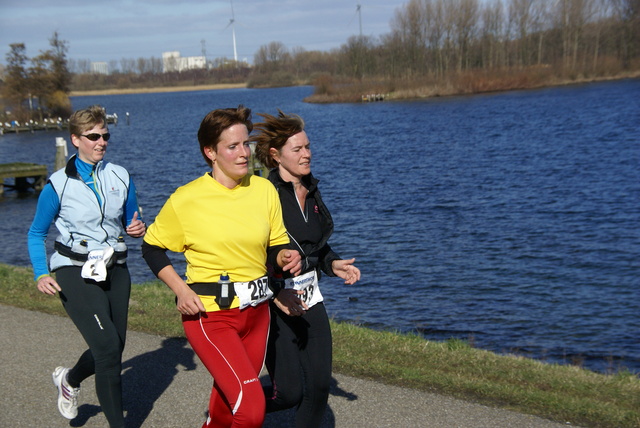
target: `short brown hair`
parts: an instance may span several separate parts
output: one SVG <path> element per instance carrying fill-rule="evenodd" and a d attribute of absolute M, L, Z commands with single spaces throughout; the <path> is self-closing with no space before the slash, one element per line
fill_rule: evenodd
<path fill-rule="evenodd" d="M 99 105 L 93 105 L 86 108 L 75 111 L 71 116 L 69 120 L 69 130 L 71 135 L 81 136 L 86 131 L 91 129 L 97 125 L 107 125 L 106 114 L 105 109 Z"/>
<path fill-rule="evenodd" d="M 221 135 L 223 131 L 236 124 L 242 124 L 246 126 L 249 133 L 251 133 L 253 126 L 251 119 L 251 110 L 241 105 L 236 108 L 229 108 L 213 110 L 206 115 L 202 121 L 197 134 L 201 152 L 208 165 L 212 167 L 214 163 L 205 155 L 205 148 L 210 147 L 215 151 Z"/>
<path fill-rule="evenodd" d="M 303 131 L 305 126 L 305 122 L 300 116 L 293 114 L 285 114 L 279 108 L 277 117 L 264 113 L 259 114 L 265 121 L 255 124 L 255 128 L 259 133 L 251 137 L 251 141 L 256 141 L 256 147 L 255 152 L 258 159 L 263 165 L 271 169 L 276 167 L 277 163 L 272 157 L 269 149 L 274 148 L 279 151 L 286 143 L 289 138 L 298 133 Z"/>

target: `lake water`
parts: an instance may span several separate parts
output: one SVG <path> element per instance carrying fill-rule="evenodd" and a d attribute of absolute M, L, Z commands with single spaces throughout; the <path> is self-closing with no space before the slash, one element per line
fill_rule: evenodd
<path fill-rule="evenodd" d="M 330 316 L 373 328 L 417 332 L 432 340 L 465 339 L 477 347 L 503 353 L 515 353 L 555 363 L 577 363 L 596 371 L 618 370 L 621 366 L 640 373 L 640 79 L 536 90 L 416 101 L 317 105 L 302 102 L 313 90 L 309 87 L 255 90 L 243 89 L 176 93 L 73 97 L 74 109 L 98 102 L 120 117 L 119 125 L 112 127 L 107 159 L 127 167 L 133 174 L 147 223 L 151 222 L 173 189 L 203 174 L 208 169 L 198 150 L 196 135 L 201 118 L 212 109 L 243 104 L 258 112 L 276 113 L 276 107 L 305 118 L 313 152 L 313 169 L 336 224 L 331 246 L 345 258 L 356 257 L 363 281 L 348 287 L 335 278 L 323 278 L 322 287 Z M 26 234 L 36 206 L 37 195 L 20 196 L 11 191 L 0 199 L 0 262 L 27 266 Z M 54 165 L 56 136 L 68 137 L 67 133 L 52 131 L 0 136 L 0 162 L 24 161 Z M 138 241 L 128 240 L 133 252 L 129 262 L 135 283 L 155 279 L 140 256 Z"/>

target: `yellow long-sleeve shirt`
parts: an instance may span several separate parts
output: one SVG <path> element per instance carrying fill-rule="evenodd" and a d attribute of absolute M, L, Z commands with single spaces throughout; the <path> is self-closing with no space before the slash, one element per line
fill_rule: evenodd
<path fill-rule="evenodd" d="M 241 184 L 232 189 L 226 188 L 207 174 L 179 188 L 172 194 L 148 229 L 144 239 L 146 243 L 177 252 L 184 252 L 187 263 L 186 283 L 207 282 L 217 282 L 222 272 L 227 271 L 232 282 L 246 282 L 264 276 L 266 272 L 267 247 L 290 243 L 282 218 L 282 211 L 277 191 L 268 180 L 253 175 L 245 177 Z M 212 296 L 200 296 L 208 312 L 219 309 Z M 238 307 L 238 301 L 236 297 L 231 307 Z"/>

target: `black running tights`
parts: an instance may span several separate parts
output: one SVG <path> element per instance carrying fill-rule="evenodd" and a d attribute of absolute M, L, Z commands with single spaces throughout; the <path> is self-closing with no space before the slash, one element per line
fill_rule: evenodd
<path fill-rule="evenodd" d="M 56 279 L 62 290 L 60 298 L 67 313 L 81 333 L 89 348 L 82 354 L 73 368 L 69 371 L 68 380 L 71 387 L 78 387 L 83 380 L 95 374 L 95 386 L 98 399 L 111 428 L 124 427 L 121 378 L 122 354 L 125 344 L 131 283 L 130 276 L 126 265 L 116 265 L 109 269 L 106 281 L 98 283 L 81 278 L 81 267 L 64 267 L 56 271 Z"/>
<path fill-rule="evenodd" d="M 320 303 L 309 309 L 304 315 L 297 317 L 288 316 L 278 309 L 273 302 L 270 302 L 272 320 L 267 350 L 266 365 L 272 381 L 272 387 L 265 388 L 267 403 L 267 412 L 271 412 L 296 407 L 296 427 L 313 428 L 321 424 L 327 404 L 332 374 L 332 342 L 329 322 L 324 305 Z"/>

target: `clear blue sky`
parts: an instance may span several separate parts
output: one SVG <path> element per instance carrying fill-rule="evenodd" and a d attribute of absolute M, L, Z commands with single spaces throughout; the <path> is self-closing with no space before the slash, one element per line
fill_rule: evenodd
<path fill-rule="evenodd" d="M 30 58 L 49 48 L 49 39 L 56 30 L 61 39 L 69 42 L 68 58 L 78 60 L 102 61 L 119 60 L 123 58 L 161 58 L 164 51 L 179 51 L 183 57 L 202 55 L 202 39 L 208 58 L 233 57 L 232 30 L 228 25 L 231 18 L 231 0 L 111 0 L 107 2 L 84 0 L 0 0 L 0 63 L 6 64 L 6 56 L 11 43 L 24 43 Z M 253 62 L 253 56 L 260 47 L 274 41 L 281 42 L 289 49 L 301 47 L 307 50 L 327 51 L 342 46 L 350 36 L 359 35 L 360 27 L 356 8 L 361 4 L 362 35 L 378 37 L 391 31 L 390 22 L 398 8 L 406 4 L 406 0 L 233 0 L 238 59 Z"/>

